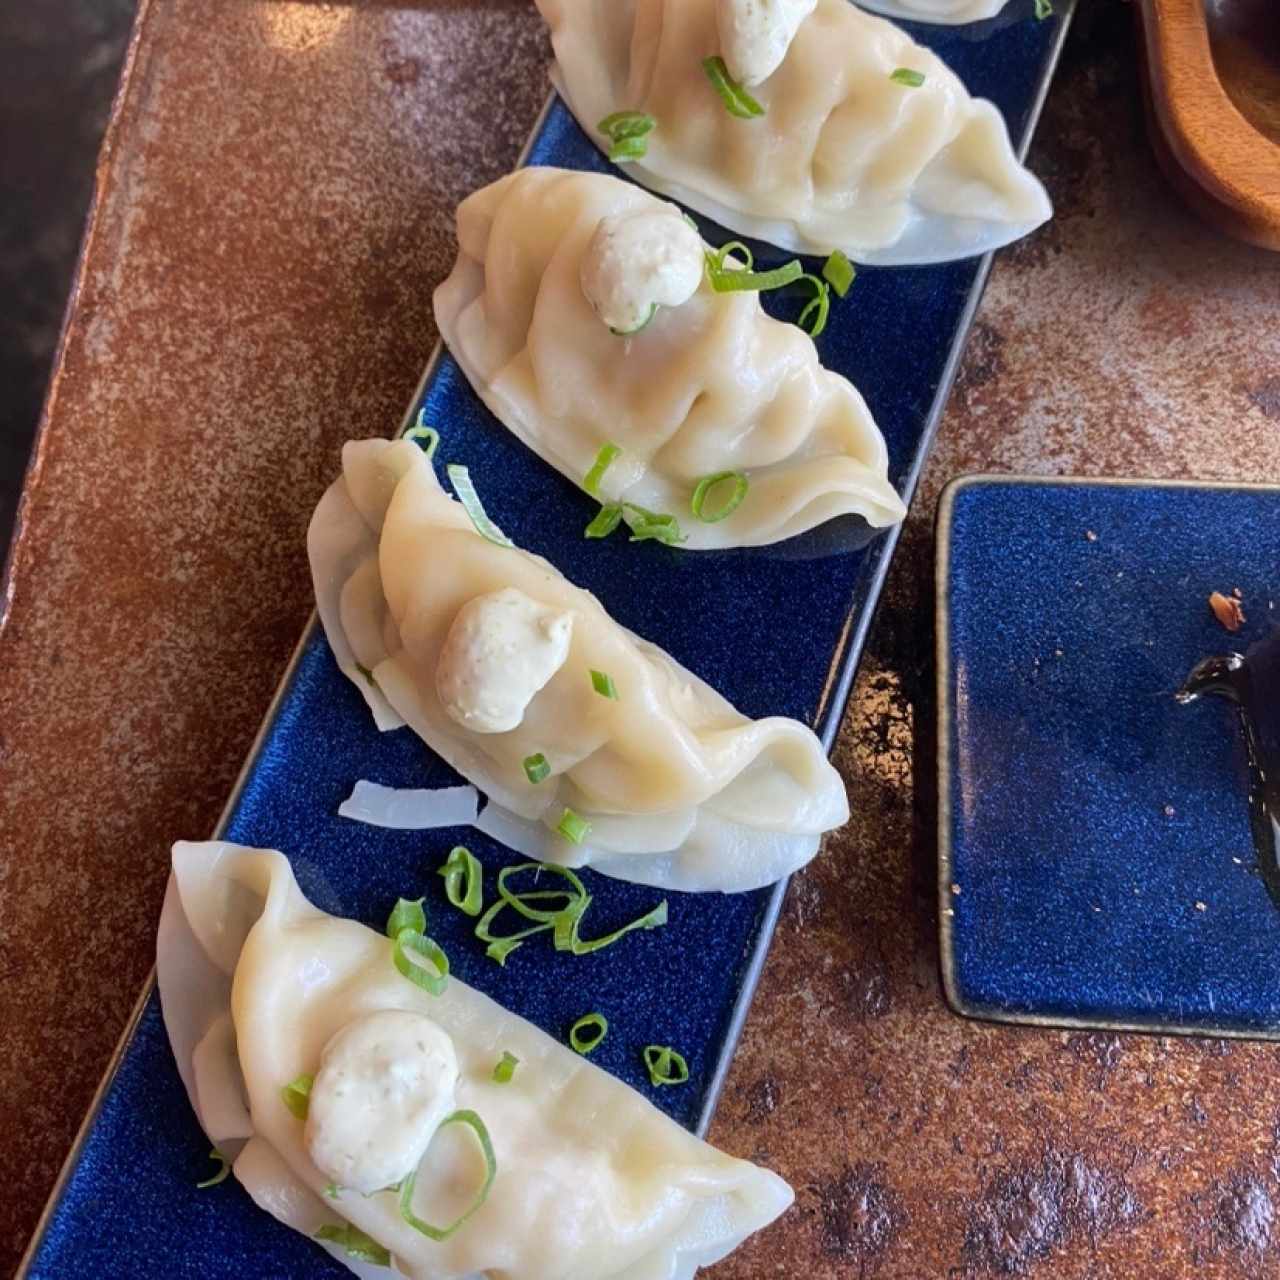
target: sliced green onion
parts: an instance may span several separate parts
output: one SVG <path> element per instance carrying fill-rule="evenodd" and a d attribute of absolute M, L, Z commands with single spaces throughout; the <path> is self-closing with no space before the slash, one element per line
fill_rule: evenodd
<path fill-rule="evenodd" d="M 617 690 L 612 678 L 609 674 L 591 668 L 590 673 L 591 681 L 594 691 L 601 696 L 613 700 L 618 700 Z"/>
<path fill-rule="evenodd" d="M 298 1120 L 305 1120 L 308 1113 L 310 1093 L 314 1082 L 312 1076 L 303 1073 L 281 1089 L 283 1103 Z"/>
<path fill-rule="evenodd" d="M 797 258 L 774 269 L 758 272 L 748 268 L 725 267 L 721 264 L 713 265 L 714 254 L 707 253 L 708 278 L 715 292 L 743 291 L 767 291 L 783 287 L 800 279 L 804 275 L 803 266 Z"/>
<path fill-rule="evenodd" d="M 336 1200 L 340 1198 L 343 1188 L 334 1182 L 330 1181 L 326 1185 L 324 1189 L 324 1193 L 327 1198 Z"/>
<path fill-rule="evenodd" d="M 231 1170 L 231 1166 L 225 1155 L 218 1148 L 212 1148 L 209 1153 L 209 1158 L 219 1162 L 220 1167 L 212 1176 L 195 1184 L 197 1189 L 205 1189 L 218 1185 L 227 1178 Z"/>
<path fill-rule="evenodd" d="M 605 538 L 614 532 L 620 523 L 623 517 L 622 505 L 618 503 L 609 503 L 602 506 L 600 510 L 584 530 L 584 538 Z"/>
<path fill-rule="evenodd" d="M 593 496 L 599 497 L 599 484 L 609 466 L 623 452 L 621 448 L 612 442 L 608 442 L 601 446 L 591 467 L 584 477 L 583 484 L 585 491 Z"/>
<path fill-rule="evenodd" d="M 479 1141 L 486 1165 L 486 1174 L 482 1185 L 474 1201 L 455 1221 L 445 1227 L 435 1227 L 414 1215 L 412 1206 L 417 1174 L 416 1168 L 401 1184 L 399 1207 L 401 1216 L 406 1223 L 431 1240 L 440 1242 L 448 1239 L 485 1203 L 497 1171 L 497 1163 L 489 1133 L 480 1116 L 474 1110 L 458 1110 L 445 1117 L 439 1128 L 456 1123 L 464 1124 L 471 1128 Z"/>
<path fill-rule="evenodd" d="M 391 912 L 387 922 L 385 932 L 389 938 L 395 939 L 402 930 L 409 929 L 420 934 L 426 932 L 426 917 L 423 905 L 424 899 L 408 900 L 401 898 Z"/>
<path fill-rule="evenodd" d="M 425 408 L 419 411 L 417 422 L 405 432 L 403 438 L 407 440 L 425 441 L 424 451 L 428 460 L 433 457 L 439 444 L 440 439 L 439 432 L 425 423 Z"/>
<path fill-rule="evenodd" d="M 650 540 L 657 540 L 669 546 L 685 541 L 678 522 L 674 516 L 666 513 L 657 513 L 632 503 L 621 503 L 622 516 L 631 531 L 630 541 L 635 542 Z"/>
<path fill-rule="evenodd" d="M 801 312 L 796 321 L 797 325 L 806 330 L 812 338 L 816 338 L 824 331 L 828 318 L 830 302 L 830 291 L 826 282 L 810 274 L 805 274 L 800 277 L 802 282 L 813 285 L 816 295 Z M 813 319 L 809 320 L 812 313 Z"/>
<path fill-rule="evenodd" d="M 372 670 L 364 666 L 358 662 L 355 663 L 358 672 L 368 683 L 372 687 L 376 690 L 379 687 L 373 674 Z"/>
<path fill-rule="evenodd" d="M 472 481 L 467 467 L 457 464 L 450 464 L 446 470 L 454 490 L 479 534 L 487 540 L 498 545 L 510 547 L 514 545 L 510 540 L 487 515 Z"/>
<path fill-rule="evenodd" d="M 585 887 L 574 870 L 554 863 L 528 862 L 505 867 L 499 873 L 497 883 L 498 893 L 505 903 L 525 918 L 540 924 L 553 923 L 567 912 L 575 910 L 581 915 L 582 908 L 575 905 L 588 898 Z M 566 889 L 534 890 L 518 893 L 508 887 L 508 879 L 531 869 L 537 876 L 544 872 L 558 876 L 567 881 L 570 887 Z M 544 901 L 550 898 L 566 899 L 565 904 L 555 910 L 545 911 L 527 905 L 532 901 Z"/>
<path fill-rule="evenodd" d="M 601 1013 L 591 1012 L 578 1019 L 569 1030 L 568 1041 L 571 1047 L 578 1053 L 584 1056 L 588 1055 L 601 1044 L 608 1032 L 608 1021 Z"/>
<path fill-rule="evenodd" d="M 1054 12 L 1052 0 L 1035 0 L 1035 17 L 1039 20 L 1043 20 L 1052 16 Z"/>
<path fill-rule="evenodd" d="M 341 1247 L 346 1255 L 355 1259 L 381 1266 L 390 1266 L 391 1256 L 389 1251 L 366 1234 L 350 1224 L 337 1225 L 325 1224 L 314 1235 L 315 1240 L 331 1242 Z"/>
<path fill-rule="evenodd" d="M 689 1071 L 685 1057 L 670 1046 L 649 1045 L 643 1051 L 644 1061 L 649 1073 L 651 1083 L 655 1086 L 676 1085 L 686 1082 L 689 1078 Z"/>
<path fill-rule="evenodd" d="M 754 268 L 754 259 L 751 250 L 744 242 L 735 240 L 725 243 L 716 250 L 705 250 L 704 255 L 708 270 L 714 272 L 745 270 L 751 272 Z M 741 267 L 726 267 L 726 260 L 731 253 L 746 259 Z"/>
<path fill-rule="evenodd" d="M 475 936 L 486 945 L 486 956 L 504 967 L 508 956 L 522 946 L 527 938 L 553 928 L 551 923 L 538 924 L 509 935 L 495 935 L 492 931 L 492 924 L 499 914 L 511 904 L 500 898 L 482 915 L 475 928 Z"/>
<path fill-rule="evenodd" d="M 715 56 L 704 59 L 701 64 L 706 75 L 730 114 L 738 118 L 749 119 L 765 115 L 765 108 L 730 76 L 723 58 Z"/>
<path fill-rule="evenodd" d="M 891 81 L 904 86 L 916 88 L 921 87 L 925 82 L 926 78 L 923 73 L 909 68 L 899 67 L 890 74 Z"/>
<path fill-rule="evenodd" d="M 584 941 L 577 936 L 582 913 L 573 921 L 568 946 L 557 949 L 567 949 L 577 956 L 588 954 L 611 945 L 630 932 L 638 930 L 650 930 L 666 925 L 668 921 L 668 905 L 665 899 L 643 916 L 605 936 L 595 939 Z"/>
<path fill-rule="evenodd" d="M 508 1051 L 504 1051 L 502 1058 L 494 1067 L 492 1075 L 494 1082 L 502 1084 L 509 1083 L 513 1077 L 520 1060 Z"/>
<path fill-rule="evenodd" d="M 438 996 L 445 990 L 449 971 L 449 962 L 442 948 L 432 939 L 421 932 L 407 928 L 400 931 L 393 940 L 392 955 L 394 966 L 401 975 L 429 993 Z M 434 969 L 411 959 L 409 952 L 424 957 Z"/>
<path fill-rule="evenodd" d="M 646 154 L 647 147 L 646 136 L 657 126 L 654 117 L 638 111 L 618 111 L 607 116 L 599 122 L 597 128 L 610 139 L 612 145 L 607 156 L 614 164 L 641 158 Z"/>
<path fill-rule="evenodd" d="M 610 332 L 616 336 L 632 336 L 644 330 L 653 320 L 658 309 L 658 303 L 652 303 L 648 312 L 640 323 L 629 329 L 619 329 L 609 326 Z"/>
<path fill-rule="evenodd" d="M 483 870 L 481 864 L 469 850 L 462 846 L 456 846 L 451 850 L 445 863 L 437 872 L 445 879 L 445 893 L 450 903 L 470 916 L 479 916 L 483 905 Z"/>
<path fill-rule="evenodd" d="M 840 298 L 844 298 L 854 282 L 856 275 L 856 270 L 847 256 L 841 250 L 835 249 L 823 265 L 822 276 L 831 286 Z"/>
<path fill-rule="evenodd" d="M 536 785 L 550 775 L 551 768 L 544 754 L 540 753 L 535 753 L 524 758 L 522 765 L 527 778 L 530 783 Z"/>
<path fill-rule="evenodd" d="M 591 823 L 569 807 L 566 807 L 555 830 L 569 841 L 577 845 L 581 845 L 590 831 Z"/>
<path fill-rule="evenodd" d="M 745 474 L 739 471 L 729 470 L 712 474 L 700 480 L 694 491 L 691 501 L 692 514 L 703 523 L 716 523 L 730 516 L 743 501 L 748 491 L 749 483 Z M 728 497 L 718 508 L 708 512 L 706 502 L 713 489 L 730 480 L 734 482 L 732 491 Z"/>

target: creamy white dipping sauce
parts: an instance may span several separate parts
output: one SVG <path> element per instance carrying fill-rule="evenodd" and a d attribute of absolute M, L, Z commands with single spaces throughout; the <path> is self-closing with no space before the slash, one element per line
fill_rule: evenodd
<path fill-rule="evenodd" d="M 519 726 L 530 701 L 552 678 L 568 658 L 574 615 L 544 606 L 515 588 L 507 588 L 471 599 L 456 615 L 441 651 L 436 672 L 437 694 L 450 717 L 465 727 L 481 733 L 499 733 Z"/>
<path fill-rule="evenodd" d="M 762 83 L 780 66 L 801 24 L 816 7 L 816 0 L 716 0 L 716 14 L 722 55 L 729 73 L 742 85 L 753 86 Z"/>
<path fill-rule="evenodd" d="M 459 1069 L 451 1037 L 431 1019 L 411 1011 L 386 1010 L 359 1017 L 338 1031 L 327 1043 L 311 1089 L 304 1138 L 307 1150 L 318 1169 L 340 1187 L 367 1195 L 398 1183 L 416 1169 L 441 1121 L 455 1109 L 455 1092 Z"/>
<path fill-rule="evenodd" d="M 625 335 L 646 325 L 656 307 L 679 307 L 697 292 L 704 272 L 704 246 L 699 234 L 674 207 L 666 206 L 658 209 L 649 208 L 603 218 L 597 226 L 581 262 L 580 276 L 582 291 L 603 322 L 613 331 Z"/>

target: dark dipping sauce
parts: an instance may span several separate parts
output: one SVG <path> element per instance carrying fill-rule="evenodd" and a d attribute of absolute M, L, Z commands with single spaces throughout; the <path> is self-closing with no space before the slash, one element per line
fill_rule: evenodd
<path fill-rule="evenodd" d="M 1250 647 L 1245 655 L 1237 653 L 1208 658 L 1196 665 L 1174 697 L 1185 705 L 1206 694 L 1222 697 L 1234 704 L 1244 731 L 1249 767 L 1249 807 L 1251 828 L 1259 873 L 1275 905 L 1280 908 L 1280 630 Z"/>

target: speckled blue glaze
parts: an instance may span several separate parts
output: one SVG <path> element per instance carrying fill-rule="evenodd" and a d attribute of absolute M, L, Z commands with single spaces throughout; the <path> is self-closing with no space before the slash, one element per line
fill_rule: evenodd
<path fill-rule="evenodd" d="M 492 871 L 510 856 L 476 832 L 395 833 L 344 822 L 334 812 L 357 776 L 395 785 L 441 785 L 457 779 L 407 731 L 378 735 L 355 689 L 339 675 L 321 635 L 312 634 L 228 818 L 227 839 L 279 848 L 290 855 L 304 891 L 322 908 L 380 926 L 397 895 L 427 893 L 433 933 L 447 949 L 454 973 L 559 1037 L 583 1012 L 602 1010 L 612 1029 L 592 1060 L 646 1094 L 672 1118 L 694 1129 L 706 1125 L 783 888 L 735 896 L 669 894 L 670 924 L 586 959 L 558 955 L 542 938 L 531 941 L 501 969 L 484 958 L 466 919 L 447 907 L 435 872 L 451 844 L 464 840 Z M 426 383 L 422 405 L 444 439 L 436 462 L 465 461 L 490 513 L 518 543 L 549 557 L 572 579 L 596 593 L 619 621 L 665 647 L 751 715 L 784 714 L 810 722 L 830 746 L 896 536 L 860 539 L 829 531 L 760 551 L 685 554 L 651 543 L 585 542 L 580 534 L 596 505 L 496 425 L 447 355 Z M 347 1274 L 328 1257 L 256 1209 L 233 1179 L 202 1193 L 193 1187 L 212 1167 L 174 1068 L 154 994 L 147 1003 L 30 1264 L 30 1277 L 133 1277 L 144 1271 L 175 1277 L 337 1277 Z M 862 271 L 848 301 L 835 303 L 819 345 L 824 361 L 854 379 L 867 398 L 888 440 L 893 483 L 909 498 L 935 427 L 988 262 L 977 259 L 927 269 Z M 1030 21 L 1032 0 L 1013 0 L 1024 21 L 982 24 L 970 29 L 914 27 L 912 32 L 947 58 L 972 89 L 998 102 L 1015 138 L 1027 138 L 1059 44 L 1061 21 Z M 605 170 L 608 166 L 558 103 L 535 138 L 529 162 Z M 589 874 L 591 931 L 604 932 L 652 907 L 662 894 Z M 650 1042 L 671 1043 L 687 1055 L 692 1078 L 680 1088 L 652 1089 L 640 1053 Z M 779 315 L 795 316 L 803 300 L 771 294 L 766 304 Z M 731 237 L 704 220 L 704 234 L 715 243 Z M 776 251 L 757 245 L 759 261 L 780 260 Z"/>
<path fill-rule="evenodd" d="M 1248 819 L 1246 757 L 1234 710 L 1215 698 L 1180 707 L 1171 695 L 1199 658 L 1245 647 L 1273 630 L 1280 593 L 1280 490 L 975 479 L 952 488 L 939 511 L 939 554 L 943 959 L 951 1000 L 964 1013 L 1010 1019 L 1243 1034 L 1280 1034 L 1280 915 L 1256 874 Z M 1210 592 L 1243 590 L 1248 624 L 1232 637 L 1215 621 L 1206 603 Z"/>

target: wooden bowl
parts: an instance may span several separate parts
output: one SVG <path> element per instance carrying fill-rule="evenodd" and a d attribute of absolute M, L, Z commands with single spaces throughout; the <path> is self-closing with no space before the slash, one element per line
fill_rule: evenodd
<path fill-rule="evenodd" d="M 1278 0 L 1138 0 L 1148 75 L 1150 132 L 1160 162 L 1179 191 L 1202 216 L 1227 234 L 1273 250 L 1280 250 L 1280 17 Z"/>

